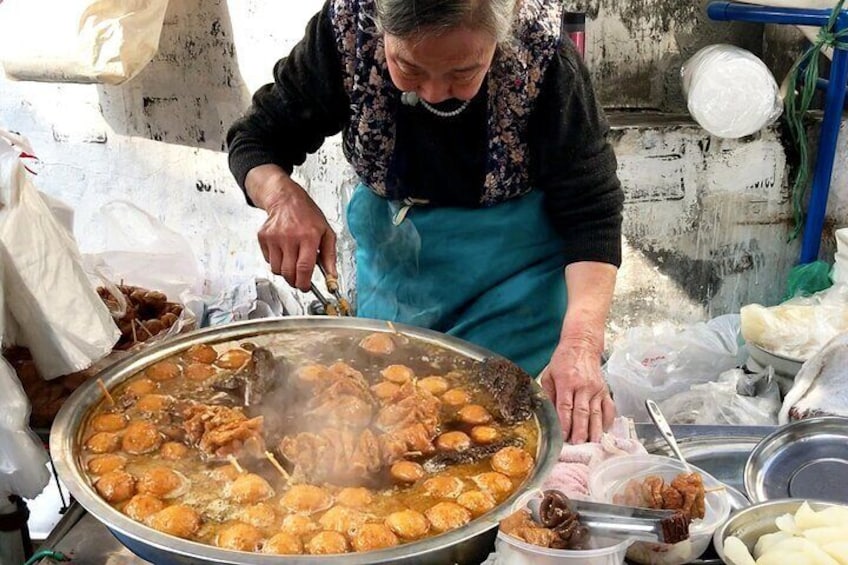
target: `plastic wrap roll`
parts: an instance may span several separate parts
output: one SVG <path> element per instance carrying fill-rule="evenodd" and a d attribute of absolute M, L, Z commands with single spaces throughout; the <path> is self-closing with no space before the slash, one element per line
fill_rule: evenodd
<path fill-rule="evenodd" d="M 732 45 L 717 44 L 703 48 L 684 64 L 681 70 L 684 94 L 687 100 L 688 110 L 697 123 L 711 134 L 718 137 L 734 139 L 750 135 L 774 123 L 782 113 L 783 105 L 778 86 L 772 74 L 762 61 L 750 52 Z"/>

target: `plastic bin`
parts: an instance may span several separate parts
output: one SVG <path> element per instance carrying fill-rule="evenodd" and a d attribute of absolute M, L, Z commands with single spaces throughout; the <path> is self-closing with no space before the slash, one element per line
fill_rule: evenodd
<path fill-rule="evenodd" d="M 698 558 L 708 547 L 714 531 L 728 519 L 730 512 L 730 505 L 726 491 L 722 490 L 723 484 L 705 471 L 690 465 L 691 469 L 701 475 L 707 493 L 705 497 L 705 518 L 693 521 L 690 525 L 690 539 L 676 544 L 665 544 L 645 542 L 635 542 L 628 549 L 626 557 L 633 562 L 646 565 L 681 565 Z M 631 480 L 642 480 L 649 476 L 661 476 L 667 483 L 686 470 L 682 463 L 675 459 L 653 455 L 633 455 L 613 458 L 603 462 L 593 469 L 590 475 L 590 494 L 593 499 L 600 502 L 612 503 L 614 495 L 619 494 Z"/>

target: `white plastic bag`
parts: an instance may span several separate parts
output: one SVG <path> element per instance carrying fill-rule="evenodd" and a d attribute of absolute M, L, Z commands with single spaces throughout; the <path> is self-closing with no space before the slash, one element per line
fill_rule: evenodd
<path fill-rule="evenodd" d="M 807 360 L 818 352 L 832 339 L 837 335 L 848 330 L 848 285 L 836 285 L 828 289 L 809 296 L 796 297 L 779 305 L 770 307 L 754 304 L 743 306 L 740 311 L 742 324 L 741 331 L 746 342 L 755 344 L 767 351 L 793 359 Z"/>
<path fill-rule="evenodd" d="M 20 159 L 19 137 L 0 130 L 0 192 L 8 196 L 2 200 L 9 203 L 0 214 L 0 259 L 4 264 L 3 289 L 7 312 L 17 325 L 16 343 L 5 343 L 29 348 L 41 376 L 48 379 L 80 371 L 110 353 L 119 336 L 119 332 L 106 307 L 91 286 L 83 267 L 77 247 L 70 232 L 60 224 L 33 184 Z"/>
<path fill-rule="evenodd" d="M 7 496 L 14 494 L 27 498 L 35 498 L 47 484 L 50 477 L 46 467 L 47 455 L 40 442 L 28 427 L 28 423 L 30 407 L 29 402 L 12 368 L 4 358 L 0 356 L 0 427 L 0 499 L 5 500 Z"/>
<path fill-rule="evenodd" d="M 774 123 L 784 110 L 779 88 L 772 74 L 762 61 L 750 52 L 732 45 L 718 44 L 703 48 L 685 63 L 681 70 L 683 89 L 690 114 L 700 126 L 717 137 L 734 139 L 750 135 Z"/>
<path fill-rule="evenodd" d="M 689 390 L 692 385 L 717 380 L 721 373 L 741 365 L 747 357 L 747 350 L 738 343 L 740 320 L 739 315 L 726 315 L 682 329 L 669 324 L 663 324 L 653 327 L 638 327 L 630 329 L 617 341 L 610 357 L 603 368 L 620 415 L 633 418 L 637 421 L 647 421 L 648 415 L 643 403 L 649 398 L 659 403 L 678 393 Z"/>
<path fill-rule="evenodd" d="M 689 391 L 679 393 L 660 403 L 660 408 L 670 424 L 725 425 L 776 425 L 781 404 L 779 387 L 774 378 L 774 371 L 770 367 L 762 373 L 751 375 L 740 369 L 733 369 L 722 374 L 716 382 L 709 382 L 692 386 Z"/>
<path fill-rule="evenodd" d="M 795 378 L 793 385 L 785 397 L 779 415 L 779 422 L 782 426 L 790 421 L 822 415 L 828 415 L 848 417 L 848 331 L 834 338 L 821 351 L 805 362 Z"/>
<path fill-rule="evenodd" d="M 176 301 L 186 292 L 199 294 L 203 285 L 198 263 L 189 243 L 184 236 L 165 225 L 145 211 L 131 203 L 123 201 L 114 201 L 103 206 L 98 213 L 98 220 L 107 237 L 102 251 L 84 255 L 90 272 L 97 272 L 117 284 L 121 282 L 165 293 L 170 300 Z"/>
<path fill-rule="evenodd" d="M 20 80 L 120 84 L 137 75 L 151 60 L 157 51 L 168 0 L 6 0 L 0 7 L 0 55 L 7 77 Z"/>

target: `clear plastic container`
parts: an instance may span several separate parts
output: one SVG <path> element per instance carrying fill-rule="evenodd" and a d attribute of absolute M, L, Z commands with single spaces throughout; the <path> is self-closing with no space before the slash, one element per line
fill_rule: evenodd
<path fill-rule="evenodd" d="M 730 515 L 730 504 L 723 484 L 708 473 L 690 464 L 692 471 L 699 473 L 702 477 L 706 492 L 705 501 L 705 518 L 691 521 L 689 539 L 676 544 L 665 544 L 645 542 L 636 542 L 631 545 L 626 554 L 628 560 L 645 565 L 681 565 L 698 558 L 708 547 L 713 533 Z M 661 476 L 667 483 L 686 470 L 682 463 L 675 459 L 654 455 L 627 455 L 610 459 L 593 468 L 590 474 L 589 488 L 591 497 L 598 502 L 612 503 L 615 495 L 620 493 L 631 480 L 642 480 L 649 476 Z"/>
<path fill-rule="evenodd" d="M 632 540 L 611 539 L 592 537 L 590 543 L 593 548 L 584 550 L 563 550 L 547 548 L 526 543 L 519 539 L 499 531 L 496 542 L 496 565 L 560 565 L 564 564 L 585 565 L 621 565 L 625 563 L 625 556 Z M 532 498 L 542 497 L 541 491 L 535 490 L 527 493 L 518 499 L 513 506 L 513 512 L 525 507 Z"/>

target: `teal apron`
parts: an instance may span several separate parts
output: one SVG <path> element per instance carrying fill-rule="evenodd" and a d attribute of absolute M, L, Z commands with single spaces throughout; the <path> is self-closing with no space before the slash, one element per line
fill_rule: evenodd
<path fill-rule="evenodd" d="M 378 197 L 364 185 L 358 185 L 348 207 L 348 226 L 356 242 L 357 316 L 392 321 L 441 331 L 498 353 L 518 364 L 531 375 L 538 375 L 548 362 L 559 338 L 566 302 L 564 278 L 563 242 L 551 225 L 543 209 L 543 195 L 539 190 L 491 207 L 474 209 L 451 207 L 414 207 L 399 215 L 402 204 Z"/>

